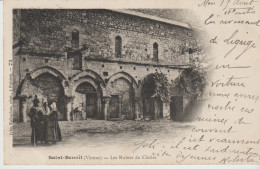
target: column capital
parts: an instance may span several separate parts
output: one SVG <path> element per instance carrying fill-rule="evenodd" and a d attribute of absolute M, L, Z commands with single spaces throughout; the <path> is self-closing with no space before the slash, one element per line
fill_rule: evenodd
<path fill-rule="evenodd" d="M 111 97 L 107 96 L 106 96 L 102 98 L 102 101 L 105 103 L 109 103 L 109 101 Z"/>

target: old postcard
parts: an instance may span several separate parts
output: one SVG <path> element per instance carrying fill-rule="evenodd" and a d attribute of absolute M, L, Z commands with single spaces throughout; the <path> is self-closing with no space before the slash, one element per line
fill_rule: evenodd
<path fill-rule="evenodd" d="M 232 164 L 242 164 L 253 165 L 260 164 L 260 74 L 260 2 L 256 0 L 147 0 L 139 1 L 95 0 L 9 0 L 4 2 L 4 128 L 4 164 L 9 165 L 35 164 L 48 165 L 83 165 L 96 164 L 100 165 L 117 164 L 160 165 L 215 164 L 219 165 Z"/>

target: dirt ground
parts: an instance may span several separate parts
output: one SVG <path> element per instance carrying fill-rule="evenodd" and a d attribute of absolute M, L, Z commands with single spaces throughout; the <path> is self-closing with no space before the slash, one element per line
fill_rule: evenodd
<path fill-rule="evenodd" d="M 126 120 L 122 121 L 115 121 L 93 120 L 86 120 L 82 121 L 59 121 L 59 123 L 62 135 L 62 141 L 58 142 L 56 146 L 64 146 L 69 147 L 86 145 L 95 147 L 104 145 L 104 141 L 107 144 L 115 144 L 126 146 L 130 144 L 139 140 L 145 139 L 158 138 L 170 139 L 184 135 L 185 132 L 190 131 L 191 127 L 192 127 L 191 123 L 186 123 L 174 122 L 169 120 L 149 121 L 130 121 Z M 18 123 L 14 124 L 13 133 L 13 145 L 16 147 L 24 147 L 31 146 L 30 141 L 31 131 L 30 122 L 26 123 Z"/>

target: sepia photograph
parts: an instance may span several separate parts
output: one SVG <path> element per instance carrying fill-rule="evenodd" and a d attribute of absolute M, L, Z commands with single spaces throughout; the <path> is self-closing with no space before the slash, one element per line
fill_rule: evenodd
<path fill-rule="evenodd" d="M 259 104 L 260 84 L 258 74 L 260 70 L 259 47 L 260 26 L 259 11 L 260 3 L 253 0 L 193 0 L 183 1 L 176 0 L 159 2 L 155 0 L 142 2 L 110 1 L 98 0 L 97 2 L 86 0 L 67 1 L 57 0 L 53 1 L 11 0 L 4 2 L 4 111 L 3 115 L 4 147 L 4 161 L 6 165 L 193 165 L 260 164 L 260 137 L 258 129 L 260 124 Z"/>
<path fill-rule="evenodd" d="M 171 140 L 177 132 L 181 133 L 191 127 L 188 122 L 194 120 L 197 111 L 203 103 L 203 94 L 207 79 L 207 70 L 209 66 L 206 53 L 201 36 L 206 34 L 199 26 L 194 15 L 187 10 L 177 9 L 82 9 L 13 9 L 13 16 L 13 111 L 14 129 L 13 146 L 23 147 L 30 146 L 49 146 L 56 144 L 63 146 L 70 144 L 77 146 L 84 144 L 89 145 L 100 145 L 109 140 L 117 144 L 121 145 L 159 133 L 165 138 L 172 134 Z"/>

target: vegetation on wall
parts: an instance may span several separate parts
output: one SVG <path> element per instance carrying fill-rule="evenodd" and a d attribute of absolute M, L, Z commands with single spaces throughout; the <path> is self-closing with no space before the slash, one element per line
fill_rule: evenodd
<path fill-rule="evenodd" d="M 180 75 L 171 85 L 178 88 L 186 95 L 190 95 L 198 97 L 202 96 L 208 81 L 207 75 L 209 67 L 209 63 L 206 59 L 206 57 L 205 53 L 199 52 L 193 54 L 190 58 L 190 63 L 189 68 L 182 71 Z"/>
<path fill-rule="evenodd" d="M 142 95 L 144 95 L 146 97 L 160 97 L 162 101 L 169 101 L 169 87 L 170 85 L 168 80 L 165 74 L 156 72 L 156 73 L 149 74 L 148 76 L 144 78 L 142 87 L 143 85 Z"/>

